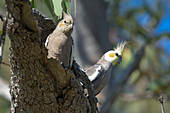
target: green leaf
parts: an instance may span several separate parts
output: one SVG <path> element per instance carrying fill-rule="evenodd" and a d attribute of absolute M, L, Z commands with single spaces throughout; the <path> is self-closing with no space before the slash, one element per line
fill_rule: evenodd
<path fill-rule="evenodd" d="M 53 4 L 51 0 L 45 0 L 45 4 L 46 4 L 52 16 L 55 16 L 54 8 Z"/>
<path fill-rule="evenodd" d="M 66 13 L 68 9 L 69 13 L 70 14 L 71 14 L 70 1 L 71 0 L 63 0 L 63 6 L 64 4 L 63 8 Z"/>
<path fill-rule="evenodd" d="M 34 0 L 29 0 L 31 4 L 32 8 L 35 8 L 35 4 Z"/>
<path fill-rule="evenodd" d="M 130 77 L 128 81 L 129 84 L 131 84 L 135 82 L 139 79 L 140 75 L 140 71 L 139 70 L 135 70 L 135 72 L 134 70 Z"/>
<path fill-rule="evenodd" d="M 147 90 L 153 90 L 151 91 L 156 90 L 159 88 L 159 84 L 156 82 L 151 82 L 148 87 Z"/>
<path fill-rule="evenodd" d="M 62 4 L 62 0 L 52 0 L 54 7 L 54 11 L 57 16 L 62 17 L 62 10 L 63 12 Z"/>

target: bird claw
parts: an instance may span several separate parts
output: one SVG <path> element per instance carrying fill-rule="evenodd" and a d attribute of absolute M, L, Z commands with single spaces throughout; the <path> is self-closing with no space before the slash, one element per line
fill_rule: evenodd
<path fill-rule="evenodd" d="M 68 66 L 65 66 L 63 62 L 60 62 L 60 63 L 64 69 L 68 69 Z"/>

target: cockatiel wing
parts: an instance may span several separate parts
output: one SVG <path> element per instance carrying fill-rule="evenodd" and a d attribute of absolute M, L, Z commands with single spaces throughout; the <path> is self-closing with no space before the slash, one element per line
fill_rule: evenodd
<path fill-rule="evenodd" d="M 70 67 L 71 69 L 73 62 L 75 53 L 75 49 L 74 42 L 73 40 L 71 51 L 70 53 L 71 55 L 70 63 Z"/>
<path fill-rule="evenodd" d="M 87 69 L 89 70 L 86 70 L 86 74 L 87 74 L 90 80 L 91 81 L 92 81 L 97 78 L 102 74 L 104 70 L 101 65 L 97 64 L 95 65 L 94 65 Z"/>
<path fill-rule="evenodd" d="M 48 36 L 46 43 L 46 47 L 48 50 L 48 56 L 46 57 L 51 58 L 57 59 L 61 62 L 62 62 L 64 67 L 66 67 L 70 66 L 71 63 L 70 63 L 72 59 L 71 58 L 73 49 L 72 51 L 73 41 L 71 37 L 67 36 L 66 35 L 59 32 L 55 32 L 55 33 L 53 32 L 52 34 Z"/>
<path fill-rule="evenodd" d="M 45 43 L 45 47 L 49 46 L 48 45 L 48 43 L 50 35 L 49 35 L 46 40 Z"/>

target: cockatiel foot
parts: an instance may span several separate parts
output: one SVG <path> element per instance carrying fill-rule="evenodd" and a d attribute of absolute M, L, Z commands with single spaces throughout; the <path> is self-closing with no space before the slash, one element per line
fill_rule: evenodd
<path fill-rule="evenodd" d="M 68 67 L 63 64 L 65 63 L 61 62 L 60 63 L 64 69 L 68 69 Z"/>

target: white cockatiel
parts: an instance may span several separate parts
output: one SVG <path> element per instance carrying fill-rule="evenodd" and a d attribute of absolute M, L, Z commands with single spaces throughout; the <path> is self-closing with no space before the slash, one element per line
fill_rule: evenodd
<path fill-rule="evenodd" d="M 89 78 L 92 83 L 94 90 L 94 94 L 96 95 L 101 92 L 104 87 L 105 87 L 109 80 L 110 79 L 112 64 L 114 65 L 120 63 L 122 60 L 122 56 L 124 48 L 127 43 L 128 42 L 120 42 L 122 43 L 118 44 L 116 48 L 113 49 L 115 50 L 111 50 L 107 52 L 100 58 L 98 62 L 89 68 L 85 71 Z"/>
<path fill-rule="evenodd" d="M 60 21 L 57 26 L 55 30 L 50 34 L 46 40 L 45 45 L 48 50 L 48 54 L 47 58 L 49 58 L 58 59 L 62 64 L 64 68 L 71 68 L 74 57 L 74 45 L 73 40 L 71 36 L 71 34 L 73 30 L 73 20 L 70 14 L 68 14 L 64 13 L 64 17 L 63 20 Z"/>

